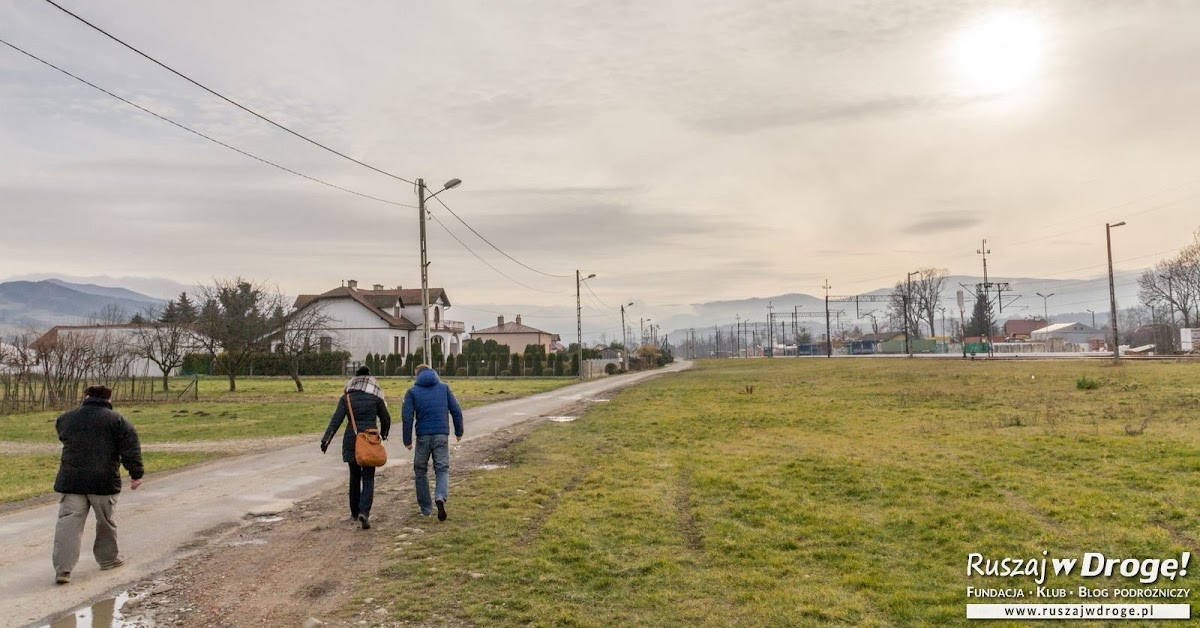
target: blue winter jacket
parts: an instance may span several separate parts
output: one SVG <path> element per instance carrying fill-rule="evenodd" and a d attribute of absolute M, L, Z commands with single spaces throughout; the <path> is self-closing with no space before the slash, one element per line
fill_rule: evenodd
<path fill-rule="evenodd" d="M 455 436 L 461 438 L 463 434 L 463 417 L 461 409 L 454 395 L 447 384 L 441 382 L 436 372 L 431 369 L 422 371 L 416 378 L 415 385 L 407 391 L 402 409 L 404 445 L 408 446 L 412 444 L 412 435 L 415 415 L 416 435 L 435 434 L 450 434 L 448 416 L 453 416 Z"/>

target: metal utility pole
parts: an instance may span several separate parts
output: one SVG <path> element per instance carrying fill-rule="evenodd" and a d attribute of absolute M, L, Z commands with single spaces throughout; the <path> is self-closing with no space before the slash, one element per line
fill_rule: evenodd
<path fill-rule="evenodd" d="M 432 366 L 433 362 L 430 345 L 429 301 L 428 286 L 428 270 L 426 224 L 426 186 L 423 179 L 417 178 L 418 198 L 420 251 L 422 312 L 423 342 L 424 362 Z M 428 197 L 432 198 L 446 190 L 454 188 L 462 183 L 460 179 L 455 178 L 446 182 L 441 190 Z"/>
<path fill-rule="evenodd" d="M 1039 292 L 1035 292 L 1036 295 L 1043 298 L 1044 304 L 1044 320 L 1048 326 L 1049 323 L 1048 312 L 1048 298 L 1055 295 L 1055 293 L 1052 293 L 1044 295 Z"/>
<path fill-rule="evenodd" d="M 741 357 L 741 345 L 742 341 L 741 336 L 742 335 L 740 314 L 736 314 L 735 318 L 737 329 L 735 336 L 731 339 L 731 343 L 735 345 L 733 357 Z"/>
<path fill-rule="evenodd" d="M 766 357 L 774 357 L 774 337 L 773 329 L 774 321 L 773 302 L 769 301 L 768 310 L 768 319 L 767 340 L 769 351 Z"/>
<path fill-rule="evenodd" d="M 828 283 L 827 277 L 823 286 L 825 293 L 825 306 L 826 332 L 826 341 L 827 357 L 832 358 L 831 329 L 830 322 L 829 299 L 829 291 L 831 287 Z"/>
<path fill-rule="evenodd" d="M 990 253 L 986 245 L 986 239 L 983 239 L 981 248 L 976 251 L 982 256 L 984 281 L 982 285 L 984 292 L 984 302 L 985 306 L 983 310 L 984 318 L 984 322 L 983 337 L 987 339 L 985 343 L 987 348 L 989 357 L 992 355 L 992 348 L 990 335 L 991 329 L 990 302 L 989 290 L 990 284 L 988 280 L 987 271 L 986 255 Z"/>
<path fill-rule="evenodd" d="M 633 306 L 632 301 L 631 303 L 622 305 L 620 309 L 621 315 L 621 323 L 623 335 L 622 343 L 623 345 L 623 367 L 626 372 L 629 368 L 628 358 L 629 348 L 628 337 L 626 333 L 625 306 Z"/>
<path fill-rule="evenodd" d="M 1091 314 L 1092 321 L 1092 325 L 1093 329 L 1096 329 L 1096 325 L 1095 312 L 1090 309 L 1085 310 Z"/>
<path fill-rule="evenodd" d="M 912 343 L 910 339 L 909 310 L 909 301 L 911 298 L 911 278 L 914 274 L 919 275 L 921 271 L 916 271 L 907 273 L 906 282 L 906 289 L 902 299 L 902 303 L 904 310 L 904 322 L 905 344 L 909 359 L 913 357 Z"/>
<path fill-rule="evenodd" d="M 580 291 L 582 281 L 595 277 L 595 274 L 591 274 L 586 277 L 581 279 L 581 273 L 577 268 L 576 272 L 577 288 L 576 294 L 577 298 L 577 354 L 578 358 L 577 377 L 583 380 L 583 351 L 582 338 L 581 315 L 581 306 Z"/>
<path fill-rule="evenodd" d="M 427 241 L 426 232 L 426 219 L 425 196 L 426 188 L 423 179 L 417 178 L 419 209 L 419 226 L 421 277 L 422 321 L 423 336 L 422 340 L 423 354 L 423 362 L 432 366 L 433 362 L 430 351 L 430 333 L 428 282 Z"/>
<path fill-rule="evenodd" d="M 1114 274 L 1113 270 L 1111 240 L 1111 229 L 1125 225 L 1124 221 L 1113 224 L 1106 223 L 1106 236 L 1110 295 L 1111 317 L 1110 325 L 1112 326 L 1114 344 L 1113 349 L 1113 360 L 1120 360 L 1117 318 L 1117 309 L 1115 297 Z"/>

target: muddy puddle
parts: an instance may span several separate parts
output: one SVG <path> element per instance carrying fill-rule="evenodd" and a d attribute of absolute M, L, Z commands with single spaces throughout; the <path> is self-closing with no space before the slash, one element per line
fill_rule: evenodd
<path fill-rule="evenodd" d="M 131 597 L 128 592 L 123 592 L 117 596 L 103 600 L 89 607 L 77 610 L 56 620 L 50 624 L 44 625 L 40 628 L 130 628 L 137 624 L 126 622 L 120 611 Z"/>

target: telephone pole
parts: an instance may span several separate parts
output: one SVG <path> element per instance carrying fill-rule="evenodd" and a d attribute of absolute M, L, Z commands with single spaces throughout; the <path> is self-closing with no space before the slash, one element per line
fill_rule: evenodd
<path fill-rule="evenodd" d="M 829 291 L 831 288 L 826 277 L 825 283 L 823 287 L 825 291 L 825 303 L 826 335 L 827 358 L 832 358 L 831 329 L 830 322 L 829 299 Z"/>

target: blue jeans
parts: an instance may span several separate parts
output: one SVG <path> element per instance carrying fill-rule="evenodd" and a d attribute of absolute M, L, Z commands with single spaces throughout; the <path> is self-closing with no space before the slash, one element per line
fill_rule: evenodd
<path fill-rule="evenodd" d="M 421 513 L 425 515 L 431 514 L 433 507 L 429 490 L 428 469 L 429 458 L 432 457 L 435 474 L 435 485 L 434 499 L 442 501 L 448 500 L 449 467 L 450 458 L 447 434 L 428 434 L 417 436 L 414 452 L 414 473 L 416 494 Z"/>
<path fill-rule="evenodd" d="M 349 464 L 349 505 L 352 517 L 356 517 L 360 514 L 369 515 L 372 508 L 375 473 L 376 467 L 364 467 L 353 462 Z"/>

